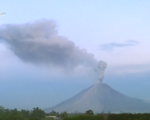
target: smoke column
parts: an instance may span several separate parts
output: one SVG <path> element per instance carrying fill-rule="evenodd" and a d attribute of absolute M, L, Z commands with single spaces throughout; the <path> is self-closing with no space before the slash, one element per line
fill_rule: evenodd
<path fill-rule="evenodd" d="M 97 80 L 98 78 L 98 83 L 102 83 L 104 77 L 104 73 L 107 66 L 107 63 L 103 61 L 99 61 L 97 67 L 96 72 L 98 77 Z"/>
<path fill-rule="evenodd" d="M 32 23 L 18 24 L 8 24 L 1 26 L 0 27 L 0 40 L 2 40 L 6 42 L 14 53 L 15 55 L 19 57 L 22 61 L 35 64 L 42 64 L 48 66 L 57 67 L 64 68 L 62 69 L 68 68 L 73 69 L 79 65 L 85 65 L 90 67 L 95 65 L 96 63 L 97 65 L 97 60 L 94 59 L 94 55 L 92 54 L 87 53 L 86 50 L 83 50 L 76 46 L 75 46 L 74 42 L 70 41 L 66 37 L 58 35 L 57 28 L 55 22 L 51 20 L 47 20 L 43 19 L 43 20 L 36 21 Z"/>

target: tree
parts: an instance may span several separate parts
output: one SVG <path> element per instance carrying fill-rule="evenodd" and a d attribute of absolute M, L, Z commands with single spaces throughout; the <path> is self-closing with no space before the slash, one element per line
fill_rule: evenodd
<path fill-rule="evenodd" d="M 60 112 L 60 117 L 63 118 L 67 117 L 68 115 L 68 113 L 66 112 L 62 112 L 61 114 Z"/>
<path fill-rule="evenodd" d="M 0 106 L 0 113 L 4 112 L 5 110 L 3 106 Z"/>
<path fill-rule="evenodd" d="M 57 114 L 57 112 L 53 110 L 49 113 L 49 115 L 56 116 Z"/>
<path fill-rule="evenodd" d="M 87 110 L 85 113 L 85 114 L 90 115 L 94 115 L 93 111 L 91 110 Z"/>
<path fill-rule="evenodd" d="M 21 113 L 22 114 L 24 118 L 29 118 L 30 116 L 30 111 L 28 110 L 23 110 L 22 108 Z"/>
<path fill-rule="evenodd" d="M 33 118 L 44 118 L 45 116 L 45 112 L 41 109 L 37 107 L 38 108 L 33 108 L 33 110 L 31 112 L 30 116 Z"/>

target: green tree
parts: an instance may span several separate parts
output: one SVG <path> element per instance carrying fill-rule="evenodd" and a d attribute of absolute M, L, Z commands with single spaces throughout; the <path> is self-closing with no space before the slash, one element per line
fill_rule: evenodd
<path fill-rule="evenodd" d="M 33 110 L 32 110 L 30 115 L 32 119 L 33 118 L 44 118 L 45 116 L 45 112 L 41 109 L 37 107 L 38 108 L 33 108 Z"/>
<path fill-rule="evenodd" d="M 21 113 L 24 118 L 29 118 L 30 116 L 30 111 L 28 110 L 23 110 L 22 108 Z"/>
<path fill-rule="evenodd" d="M 57 112 L 53 110 L 47 115 L 56 116 L 57 116 Z"/>
<path fill-rule="evenodd" d="M 68 113 L 67 112 L 63 112 L 59 114 L 61 115 L 60 116 L 62 119 L 68 116 Z"/>
<path fill-rule="evenodd" d="M 85 114 L 90 115 L 94 115 L 93 111 L 91 110 L 87 110 L 85 113 Z"/>

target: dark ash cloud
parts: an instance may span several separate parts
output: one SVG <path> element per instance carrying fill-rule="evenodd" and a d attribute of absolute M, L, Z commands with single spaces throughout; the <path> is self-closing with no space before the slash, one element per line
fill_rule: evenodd
<path fill-rule="evenodd" d="M 47 20 L 43 19 L 43 20 L 36 21 L 32 23 L 20 24 L 9 24 L 1 26 L 0 27 L 0 40 L 4 41 L 9 45 L 11 50 L 22 60 L 26 62 L 28 62 L 36 64 L 42 64 L 51 66 L 55 66 L 59 67 L 66 68 L 68 67 L 73 68 L 79 65 L 84 64 L 91 66 L 92 66 L 98 62 L 94 59 L 94 55 L 92 54 L 87 53 L 86 50 L 83 50 L 76 46 L 75 43 L 69 40 L 65 37 L 63 36 L 59 36 L 57 31 L 57 27 L 55 22 L 51 20 Z"/>
<path fill-rule="evenodd" d="M 111 51 L 115 48 L 129 47 L 137 45 L 139 42 L 134 40 L 128 40 L 123 43 L 118 43 L 114 42 L 100 45 L 100 49 L 103 50 L 107 51 Z"/>

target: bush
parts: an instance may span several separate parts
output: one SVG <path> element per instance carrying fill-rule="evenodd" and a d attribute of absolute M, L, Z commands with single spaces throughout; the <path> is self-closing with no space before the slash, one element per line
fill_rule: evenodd
<path fill-rule="evenodd" d="M 64 118 L 64 120 L 104 120 L 104 116 L 100 115 L 78 115 L 80 116 L 68 117 Z"/>

